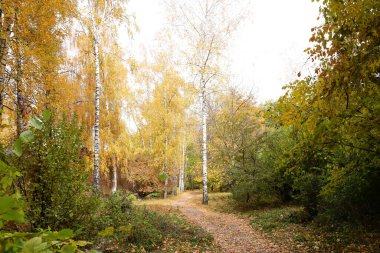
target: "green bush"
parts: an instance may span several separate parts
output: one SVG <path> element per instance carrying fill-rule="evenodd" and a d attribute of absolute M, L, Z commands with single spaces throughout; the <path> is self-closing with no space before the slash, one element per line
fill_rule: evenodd
<path fill-rule="evenodd" d="M 152 250 L 159 244 L 163 234 L 155 227 L 157 220 L 161 218 L 156 213 L 145 210 L 141 210 L 134 206 L 133 203 L 137 198 L 132 194 L 124 193 L 120 192 L 116 192 L 105 198 L 98 197 L 100 201 L 98 212 L 86 226 L 82 232 L 82 236 L 86 239 L 91 239 L 98 246 L 100 250 L 108 249 L 112 249 L 116 251 L 129 248 L 132 246 L 148 250 Z"/>
<path fill-rule="evenodd" d="M 304 206 L 306 212 L 312 217 L 316 216 L 318 213 L 318 207 L 320 202 L 319 199 L 319 195 L 322 185 L 322 177 L 318 175 L 312 173 L 308 173 L 301 176 L 295 179 L 294 185 L 295 189 L 299 190 L 299 194 L 296 197 L 300 203 Z"/>
<path fill-rule="evenodd" d="M 18 181 L 18 187 L 20 188 L 27 205 L 26 212 L 28 219 L 31 223 L 33 228 L 44 228 L 61 229 L 67 227 L 78 228 L 81 224 L 85 224 L 94 211 L 92 207 L 95 200 L 91 197 L 86 196 L 86 192 L 92 191 L 87 181 L 90 174 L 85 170 L 84 158 L 81 152 L 84 146 L 81 129 L 78 125 L 75 117 L 68 119 L 64 116 L 60 119 L 55 120 L 51 117 L 33 122 L 37 127 L 33 133 L 33 140 L 25 145 L 23 155 L 13 161 L 14 166 L 18 168 L 22 175 L 21 180 Z"/>
<path fill-rule="evenodd" d="M 80 252 L 79 248 L 91 243 L 84 241 L 77 241 L 73 240 L 74 234 L 73 230 L 69 229 L 63 229 L 59 231 L 52 231 L 49 229 L 41 229 L 36 232 L 19 232 L 14 230 L 19 230 L 18 224 L 25 226 L 24 202 L 19 193 L 16 183 L 22 174 L 17 169 L 6 162 L 6 157 L 1 146 L 0 147 L 0 235 L 0 252 L 18 253 L 19 252 L 39 252 L 43 253 L 54 252 L 65 252 L 69 253 Z M 22 133 L 15 143 L 13 152 L 18 156 L 22 156 L 23 147 L 34 140 L 33 124 L 36 129 L 42 129 L 42 122 L 37 118 L 33 118 L 32 129 Z M 47 111 L 43 114 L 45 119 L 49 119 L 51 113 Z"/>

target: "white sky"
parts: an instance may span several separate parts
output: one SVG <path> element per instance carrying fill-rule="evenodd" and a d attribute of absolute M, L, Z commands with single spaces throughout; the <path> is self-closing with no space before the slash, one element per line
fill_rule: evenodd
<path fill-rule="evenodd" d="M 283 94 L 282 86 L 295 79 L 297 72 L 301 70 L 307 58 L 303 51 L 309 46 L 310 29 L 318 24 L 317 20 L 319 4 L 313 3 L 309 0 L 252 0 L 252 15 L 238 30 L 227 54 L 229 63 L 234 80 L 246 90 L 253 91 L 259 103 L 272 99 L 276 99 Z M 166 15 L 164 6 L 160 0 L 131 0 L 129 4 L 130 12 L 135 14 L 137 24 L 141 31 L 131 40 L 123 39 L 125 49 L 135 57 L 139 59 L 144 52 L 148 52 L 157 46 L 155 39 L 166 23 Z"/>

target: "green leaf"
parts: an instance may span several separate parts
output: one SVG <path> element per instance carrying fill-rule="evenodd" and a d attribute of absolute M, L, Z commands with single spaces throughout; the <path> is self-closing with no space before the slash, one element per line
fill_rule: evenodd
<path fill-rule="evenodd" d="M 114 228 L 112 227 L 107 227 L 106 229 L 100 232 L 98 232 L 98 235 L 102 237 L 108 237 L 113 236 L 114 232 Z"/>
<path fill-rule="evenodd" d="M 22 210 L 10 210 L 5 213 L 6 214 L 1 215 L 1 217 L 3 220 L 10 221 L 14 221 L 18 223 L 20 223 L 24 222 L 24 214 Z"/>
<path fill-rule="evenodd" d="M 41 130 L 42 128 L 42 122 L 37 118 L 32 118 L 29 122 L 31 126 L 32 126 L 37 129 Z"/>
<path fill-rule="evenodd" d="M 22 155 L 23 148 L 22 147 L 22 140 L 19 138 L 15 141 L 14 146 L 13 152 L 19 157 Z"/>
<path fill-rule="evenodd" d="M 51 116 L 51 111 L 47 110 L 45 110 L 42 114 L 42 116 L 44 120 L 45 121 L 46 121 L 50 120 Z"/>
<path fill-rule="evenodd" d="M 84 241 L 75 241 L 75 245 L 80 246 L 82 247 L 93 243 L 90 242 Z"/>
<path fill-rule="evenodd" d="M 0 197 L 0 214 L 1 214 L 5 213 L 8 209 L 12 209 L 14 206 L 15 199 L 10 196 L 2 196 L 4 197 Z"/>
<path fill-rule="evenodd" d="M 74 253 L 76 248 L 75 246 L 71 245 L 64 245 L 61 250 L 62 253 Z"/>
<path fill-rule="evenodd" d="M 73 230 L 69 229 L 63 229 L 59 231 L 58 234 L 58 238 L 61 239 L 66 239 L 70 238 L 74 236 L 74 234 Z"/>
<path fill-rule="evenodd" d="M 20 135 L 21 140 L 25 143 L 29 143 L 29 142 L 33 141 L 34 137 L 34 135 L 32 131 L 31 130 L 27 130 L 27 131 L 22 132 Z"/>
<path fill-rule="evenodd" d="M 29 253 L 35 252 L 35 248 L 39 246 L 42 242 L 42 238 L 40 237 L 35 237 L 25 242 L 22 252 Z"/>
<path fill-rule="evenodd" d="M 130 233 L 132 229 L 132 225 L 130 224 L 126 225 L 128 226 L 123 226 L 119 227 L 119 229 L 118 230 L 122 232 Z"/>
<path fill-rule="evenodd" d="M 167 176 L 168 175 L 164 172 L 160 172 L 159 176 L 159 180 L 163 182 L 164 181 L 166 180 Z"/>

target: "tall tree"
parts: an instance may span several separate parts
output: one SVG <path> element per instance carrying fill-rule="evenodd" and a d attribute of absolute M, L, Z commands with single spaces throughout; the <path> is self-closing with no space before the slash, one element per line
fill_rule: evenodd
<path fill-rule="evenodd" d="M 68 22 L 74 15 L 75 1 L 66 1 L 60 0 L 47 2 L 35 1 L 14 1 L 2 0 L 0 8 L 1 24 L 0 29 L 1 49 L 0 56 L 1 60 L 0 75 L 0 108 L 6 108 L 11 111 L 7 116 L 14 116 L 16 123 L 16 131 L 20 133 L 26 122 L 30 114 L 36 113 L 47 108 L 56 96 L 56 90 L 62 78 L 59 72 L 62 63 L 65 58 L 63 51 L 63 46 L 62 42 L 66 35 Z M 3 113 L 1 113 L 0 118 L 2 118 Z"/>
<path fill-rule="evenodd" d="M 243 17 L 242 13 L 233 8 L 237 2 L 229 0 L 207 0 L 198 2 L 180 1 L 172 1 L 169 6 L 173 13 L 176 26 L 183 39 L 187 42 L 186 55 L 186 63 L 197 83 L 201 101 L 202 147 L 203 164 L 202 168 L 203 174 L 203 204 L 208 204 L 207 183 L 208 179 L 207 170 L 207 89 L 215 80 L 220 71 L 220 62 L 222 53 L 227 46 L 229 38 L 236 29 Z"/>
<path fill-rule="evenodd" d="M 371 0 L 360 0 L 356 1 L 342 0 L 325 0 L 321 8 L 321 15 L 324 20 L 323 24 L 312 29 L 313 33 L 310 41 L 316 43 L 313 47 L 306 50 L 309 54 L 311 60 L 318 63 L 314 73 L 294 82 L 287 86 L 287 93 L 279 101 L 277 105 L 282 124 L 294 126 L 303 130 L 304 139 L 297 144 L 300 148 L 294 152 L 294 162 L 302 173 L 312 177 L 319 175 L 307 168 L 318 167 L 318 173 L 323 173 L 329 175 L 328 180 L 322 180 L 327 184 L 320 186 L 321 190 L 313 193 L 313 199 L 322 198 L 342 215 L 359 219 L 363 213 L 376 212 L 380 211 L 380 198 L 373 192 L 378 192 L 379 166 L 378 158 L 379 150 L 379 126 L 380 72 L 379 54 L 380 50 L 380 2 Z"/>
<path fill-rule="evenodd" d="M 94 102 L 95 106 L 94 129 L 94 187 L 97 192 L 100 188 L 100 170 L 99 166 L 100 140 L 100 101 L 102 85 L 101 74 L 101 67 L 100 63 L 101 57 L 102 36 L 106 33 L 111 31 L 108 35 L 114 33 L 119 22 L 127 20 L 127 16 L 125 14 L 126 0 L 111 1 L 109 0 L 88 0 L 86 8 L 88 11 L 87 16 L 80 18 L 86 27 L 92 42 L 93 47 L 95 71 L 95 83 Z"/>

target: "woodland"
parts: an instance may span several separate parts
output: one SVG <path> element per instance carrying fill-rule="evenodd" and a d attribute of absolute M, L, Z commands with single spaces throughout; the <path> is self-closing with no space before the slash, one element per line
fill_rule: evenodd
<path fill-rule="evenodd" d="M 274 101 L 256 102 L 255 94 L 238 88 L 224 65 L 224 54 L 236 31 L 247 15 L 240 1 L 226 0 L 187 1 L 183 0 L 163 1 L 170 14 L 170 25 L 161 33 L 159 46 L 153 54 L 140 57 L 130 56 L 121 45 L 121 39 L 127 37 L 130 41 L 139 31 L 139 25 L 128 9 L 128 0 L 0 0 L 0 252 L 64 252 L 376 252 L 380 250 L 380 0 L 320 0 L 319 25 L 310 29 L 310 47 L 305 49 L 312 69 L 300 71 L 296 80 L 283 86 L 284 95 Z M 234 223 L 239 224 L 240 230 L 226 239 L 222 237 Z M 213 226 L 227 226 L 214 230 Z M 233 237 L 233 244 L 225 243 Z"/>

